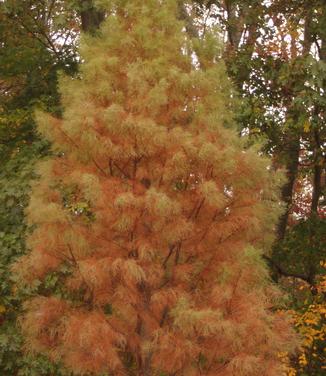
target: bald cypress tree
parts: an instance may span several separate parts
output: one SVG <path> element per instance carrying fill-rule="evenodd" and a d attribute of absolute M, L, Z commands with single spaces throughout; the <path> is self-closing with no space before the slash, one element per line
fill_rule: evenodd
<path fill-rule="evenodd" d="M 278 353 L 292 348 L 292 337 L 286 320 L 271 310 L 278 293 L 268 280 L 266 269 L 261 259 L 260 250 L 269 241 L 273 224 L 278 215 L 276 186 L 279 178 L 269 167 L 269 161 L 259 156 L 256 150 L 246 149 L 233 128 L 230 110 L 230 89 L 223 64 L 216 61 L 216 48 L 209 35 L 200 43 L 189 40 L 176 16 L 178 2 L 171 0 L 105 0 L 109 16 L 102 26 L 100 36 L 83 38 L 81 53 L 84 60 L 79 78 L 62 80 L 61 86 L 64 114 L 61 119 L 38 113 L 39 130 L 53 143 L 54 157 L 39 165 L 40 178 L 35 185 L 27 214 L 29 223 L 34 229 L 28 240 L 30 252 L 16 263 L 15 271 L 24 283 L 46 279 L 49 274 L 57 273 L 65 291 L 60 294 L 46 292 L 26 303 L 26 312 L 21 320 L 28 350 L 47 353 L 53 360 L 60 360 L 76 374 L 157 376 L 162 375 L 215 375 L 280 376 Z"/>

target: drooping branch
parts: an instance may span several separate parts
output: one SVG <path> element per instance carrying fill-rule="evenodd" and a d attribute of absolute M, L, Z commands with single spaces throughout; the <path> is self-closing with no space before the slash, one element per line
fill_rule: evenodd
<path fill-rule="evenodd" d="M 307 275 L 300 273 L 291 272 L 286 270 L 271 258 L 265 255 L 261 256 L 265 259 L 272 269 L 276 270 L 281 276 L 287 277 L 291 277 L 295 278 L 300 279 L 306 282 L 312 287 L 314 287 L 315 283 L 314 278 L 312 275 Z"/>

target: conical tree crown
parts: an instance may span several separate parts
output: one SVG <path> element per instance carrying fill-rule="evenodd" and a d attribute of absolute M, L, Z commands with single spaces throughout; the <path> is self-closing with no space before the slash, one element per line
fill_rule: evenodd
<path fill-rule="evenodd" d="M 116 0 L 106 2 L 109 15 L 97 37 L 84 37 L 81 50 L 84 61 L 79 77 L 62 81 L 61 90 L 65 110 L 62 120 L 39 114 L 39 130 L 52 141 L 55 156 L 39 165 L 40 178 L 34 186 L 28 213 L 29 224 L 35 227 L 27 242 L 31 251 L 16 264 L 16 270 L 24 281 L 43 280 L 55 272 L 63 287 L 60 294 L 40 289 L 40 295 L 28 302 L 22 324 L 29 350 L 47 353 L 53 360 L 60 360 L 76 374 L 109 375 L 183 375 L 187 376 L 214 375 L 279 376 L 281 372 L 277 354 L 290 348 L 291 337 L 286 321 L 270 311 L 271 303 L 277 292 L 269 283 L 257 249 L 270 238 L 270 230 L 277 215 L 277 195 L 274 188 L 278 178 L 270 169 L 268 161 L 258 156 L 255 150 L 243 150 L 242 143 L 232 128 L 230 109 L 230 88 L 222 63 L 215 61 L 216 48 L 208 35 L 201 43 L 189 40 L 177 15 L 176 0 Z"/>

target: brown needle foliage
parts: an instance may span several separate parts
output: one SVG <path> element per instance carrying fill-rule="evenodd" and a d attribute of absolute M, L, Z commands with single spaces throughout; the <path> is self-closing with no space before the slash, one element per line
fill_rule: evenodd
<path fill-rule="evenodd" d="M 39 165 L 40 179 L 35 185 L 28 211 L 29 224 L 36 226 L 28 241 L 31 252 L 16 263 L 15 270 L 25 282 L 44 278 L 53 271 L 70 270 L 61 276 L 67 292 L 62 296 L 40 296 L 27 303 L 22 324 L 29 350 L 48 353 L 52 359 L 61 361 L 76 374 L 144 375 L 215 375 L 280 376 L 278 352 L 291 350 L 293 341 L 286 319 L 271 310 L 278 293 L 268 280 L 259 250 L 270 241 L 274 222 L 279 213 L 277 187 L 280 177 L 269 168 L 271 162 L 259 156 L 255 149 L 245 149 L 232 126 L 230 89 L 223 64 L 217 61 L 209 33 L 201 43 L 189 40 L 176 16 L 176 1 L 141 0 L 125 1 L 108 1 L 108 16 L 98 37 L 84 37 L 81 50 L 84 61 L 79 78 L 62 80 L 61 89 L 65 111 L 62 120 L 43 114 L 38 115 L 39 130 L 52 142 L 57 156 Z"/>

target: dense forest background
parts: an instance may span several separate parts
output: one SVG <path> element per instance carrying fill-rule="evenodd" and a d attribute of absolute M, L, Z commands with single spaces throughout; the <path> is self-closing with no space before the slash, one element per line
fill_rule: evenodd
<path fill-rule="evenodd" d="M 322 375 L 325 371 L 325 355 L 323 346 L 325 338 L 325 259 L 324 250 L 326 231 L 325 219 L 326 207 L 325 198 L 326 34 L 326 4 L 324 0 L 272 0 L 268 1 L 246 0 L 221 0 L 184 2 L 179 0 L 179 17 L 185 21 L 187 33 L 194 38 L 204 38 L 206 30 L 216 27 L 216 36 L 221 39 L 220 58 L 224 60 L 229 77 L 233 83 L 237 98 L 237 120 L 239 134 L 247 138 L 248 144 L 260 143 L 262 152 L 272 157 L 274 168 L 282 168 L 286 171 L 287 179 L 282 188 L 284 212 L 278 223 L 273 249 L 264 256 L 270 268 L 271 278 L 286 292 L 283 306 L 278 308 L 291 312 L 294 324 L 301 336 L 302 345 L 295 357 L 280 353 L 288 367 L 288 375 Z M 101 9 L 101 1 L 83 0 L 1 0 L 0 5 L 0 282 L 0 371 L 2 375 L 61 375 L 60 365 L 53 365 L 44 357 L 32 357 L 23 354 L 22 347 L 23 342 L 16 324 L 24 300 L 40 289 L 44 292 L 60 289 L 59 277 L 52 273 L 43 284 L 36 284 L 24 289 L 17 289 L 14 276 L 10 272 L 11 264 L 26 251 L 24 239 L 29 230 L 24 219 L 24 209 L 29 201 L 30 182 L 35 179 L 34 166 L 36 162 L 50 153 L 49 145 L 35 130 L 34 109 L 42 109 L 59 116 L 62 110 L 57 85 L 61 74 L 78 76 L 80 58 L 77 51 L 81 32 L 95 34 L 106 15 Z"/>

